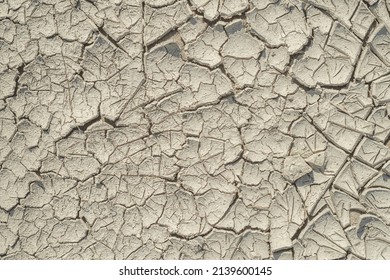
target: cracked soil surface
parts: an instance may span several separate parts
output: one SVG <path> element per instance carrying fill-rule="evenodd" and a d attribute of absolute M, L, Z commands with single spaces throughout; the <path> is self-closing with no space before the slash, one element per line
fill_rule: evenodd
<path fill-rule="evenodd" d="M 75 0 L 0 0 L 0 259 L 390 259 L 390 0 Z"/>

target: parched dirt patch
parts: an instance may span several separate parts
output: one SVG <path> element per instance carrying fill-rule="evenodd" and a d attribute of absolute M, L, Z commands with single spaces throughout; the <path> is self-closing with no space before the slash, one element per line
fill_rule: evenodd
<path fill-rule="evenodd" d="M 42 0 L 38 1 L 0 0 L 0 259 L 390 259 L 390 21 L 388 0 L 96 0 Z"/>

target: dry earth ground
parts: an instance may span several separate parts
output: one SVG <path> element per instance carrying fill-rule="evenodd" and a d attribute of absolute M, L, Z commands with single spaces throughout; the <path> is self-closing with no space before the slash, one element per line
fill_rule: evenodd
<path fill-rule="evenodd" d="M 390 259 L 390 29 L 390 0 L 63 0 L 0 0 L 0 259 Z"/>

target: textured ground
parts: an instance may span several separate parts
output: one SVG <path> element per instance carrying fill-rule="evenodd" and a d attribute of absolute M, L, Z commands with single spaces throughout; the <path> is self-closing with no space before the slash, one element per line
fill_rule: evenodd
<path fill-rule="evenodd" d="M 0 0 L 0 258 L 5 259 L 232 259 L 390 259 L 390 29 L 390 0 L 62 0 Z"/>

